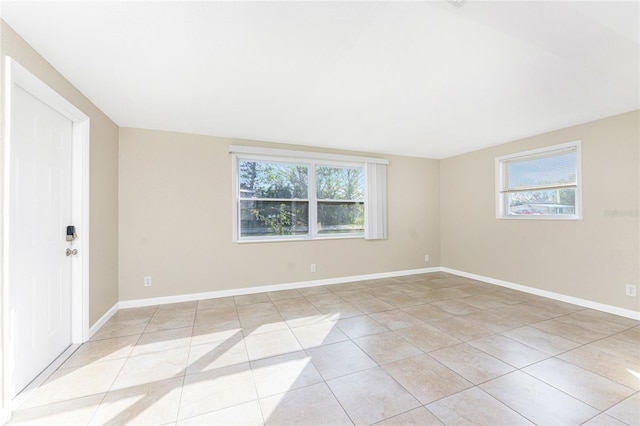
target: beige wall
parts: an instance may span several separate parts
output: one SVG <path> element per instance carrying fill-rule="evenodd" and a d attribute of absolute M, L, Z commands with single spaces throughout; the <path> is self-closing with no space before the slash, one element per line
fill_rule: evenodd
<path fill-rule="evenodd" d="M 232 243 L 231 178 L 231 160 L 228 148 L 229 144 L 275 147 L 283 145 L 138 129 L 120 128 L 119 234 L 120 300 L 126 300 L 221 290 L 423 268 L 440 265 L 439 250 L 439 161 L 402 157 L 389 157 L 388 180 L 389 239 L 382 241 L 366 241 L 362 239 L 260 243 Z M 153 286 L 144 288 L 142 280 L 145 275 L 152 276 Z M 317 263 L 317 273 L 309 273 L 310 263 Z M 424 263 L 424 254 L 430 254 L 430 263 Z M 286 145 L 287 149 L 311 149 Z"/>
<path fill-rule="evenodd" d="M 636 311 L 640 311 L 639 299 L 625 296 L 625 284 L 640 285 L 640 184 L 640 111 L 617 116 L 446 159 L 441 162 L 441 244 L 442 266 Z M 499 220 L 495 218 L 495 194 L 494 159 L 499 156 L 575 140 L 582 140 L 583 221 Z M 627 212 L 622 216 L 610 215 L 610 211 Z"/>
<path fill-rule="evenodd" d="M 0 31 L 2 62 L 4 68 L 4 56 L 10 56 L 49 86 L 90 117 L 90 193 L 90 295 L 90 324 L 94 323 L 118 301 L 117 273 L 118 267 L 117 249 L 118 157 L 118 127 L 60 74 L 41 56 L 4 22 L 0 21 Z"/>

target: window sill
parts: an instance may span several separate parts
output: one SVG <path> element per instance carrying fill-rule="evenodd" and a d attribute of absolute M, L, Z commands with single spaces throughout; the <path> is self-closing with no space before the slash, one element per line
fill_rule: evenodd
<path fill-rule="evenodd" d="M 553 216 L 545 215 L 547 216 L 541 215 L 521 215 L 517 216 L 515 215 L 513 216 L 498 216 L 497 219 L 502 220 L 540 220 L 547 221 L 551 220 L 562 221 L 578 221 L 582 220 L 582 216 Z"/>
<path fill-rule="evenodd" d="M 354 234 L 352 235 L 341 235 L 319 236 L 314 237 L 304 236 L 298 236 L 282 238 L 255 238 L 251 239 L 245 238 L 234 241 L 236 243 L 244 244 L 263 243 L 273 243 L 286 242 L 307 241 L 309 242 L 314 241 L 335 240 L 356 239 L 364 239 L 364 234 Z"/>

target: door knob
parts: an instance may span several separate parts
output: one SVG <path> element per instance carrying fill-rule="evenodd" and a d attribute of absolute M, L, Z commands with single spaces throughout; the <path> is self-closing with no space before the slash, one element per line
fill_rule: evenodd
<path fill-rule="evenodd" d="M 66 256 L 76 255 L 78 254 L 78 250 L 77 249 L 73 249 L 67 248 L 66 251 Z"/>

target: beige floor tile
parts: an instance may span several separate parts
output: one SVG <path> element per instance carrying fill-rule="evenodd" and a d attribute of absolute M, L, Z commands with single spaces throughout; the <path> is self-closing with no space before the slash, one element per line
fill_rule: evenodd
<path fill-rule="evenodd" d="M 285 290 L 270 292 L 267 293 L 267 295 L 271 301 L 283 300 L 286 299 L 297 298 L 301 296 L 301 294 L 298 290 L 294 289 L 289 289 L 291 290 Z"/>
<path fill-rule="evenodd" d="M 112 317 L 111 319 L 116 320 L 142 320 L 146 319 L 149 320 L 157 310 L 158 306 L 154 304 L 154 306 L 141 307 L 135 308 L 127 308 L 118 310 Z"/>
<path fill-rule="evenodd" d="M 636 425 L 640 424 L 640 393 L 636 393 L 605 412 L 609 415 L 629 425 Z"/>
<path fill-rule="evenodd" d="M 580 344 L 557 335 L 529 326 L 526 326 L 501 333 L 512 339 L 552 355 L 557 355 L 563 352 L 569 351 L 581 345 Z"/>
<path fill-rule="evenodd" d="M 628 340 L 622 339 L 615 335 L 610 337 L 599 340 L 589 345 L 590 347 L 610 354 L 628 359 L 640 366 L 640 341 L 630 342 Z"/>
<path fill-rule="evenodd" d="M 520 371 L 516 371 L 480 385 L 483 390 L 513 409 L 529 420 L 537 424 L 580 424 L 599 414 L 599 411 L 560 391 Z"/>
<path fill-rule="evenodd" d="M 186 374 L 190 375 L 227 366 L 247 363 L 249 361 L 244 341 L 241 336 L 235 336 L 228 339 L 210 343 L 192 346 L 189 353 Z"/>
<path fill-rule="evenodd" d="M 300 327 L 293 328 L 291 330 L 296 337 L 298 341 L 304 349 L 325 345 L 348 340 L 348 338 L 341 330 L 336 327 L 335 322 L 323 321 L 316 324 Z"/>
<path fill-rule="evenodd" d="M 245 337 L 245 342 L 250 361 L 298 351 L 303 349 L 302 348 L 293 334 L 289 329 L 266 333 L 250 335 Z"/>
<path fill-rule="evenodd" d="M 248 363 L 246 363 L 203 372 L 185 377 L 178 418 L 180 420 L 212 412 L 244 403 L 256 400 L 257 395 L 251 371 Z"/>
<path fill-rule="evenodd" d="M 559 355 L 558 357 L 582 368 L 589 371 L 596 373 L 616 382 L 636 390 L 640 390 L 640 377 L 637 376 L 638 366 L 634 361 L 602 351 L 594 347 L 590 344 Z"/>
<path fill-rule="evenodd" d="M 311 358 L 314 365 L 325 380 L 327 380 L 374 367 L 378 365 L 356 345 L 351 340 L 309 349 L 306 351 Z"/>
<path fill-rule="evenodd" d="M 405 294 L 394 294 L 396 295 L 391 295 L 379 297 L 382 301 L 392 305 L 396 308 L 400 308 L 412 306 L 417 305 L 424 304 L 424 302 Z"/>
<path fill-rule="evenodd" d="M 490 312 L 494 313 L 506 318 L 509 318 L 516 323 L 524 325 L 544 321 L 549 319 L 547 316 L 537 313 L 535 309 L 531 307 L 521 304 L 517 305 L 511 305 L 506 307 L 493 309 Z"/>
<path fill-rule="evenodd" d="M 553 318 L 574 313 L 585 308 L 574 305 L 549 299 L 537 299 L 539 300 L 530 301 L 522 304 L 532 308 L 541 315 L 547 316 L 549 318 Z"/>
<path fill-rule="evenodd" d="M 474 384 L 479 384 L 505 374 L 514 370 L 513 367 L 472 346 L 465 344 L 460 344 L 429 353 L 434 358 Z"/>
<path fill-rule="evenodd" d="M 125 363 L 113 384 L 112 390 L 122 389 L 128 387 L 135 386 L 181 376 L 185 374 L 187 363 L 189 348 L 183 348 L 137 356 L 128 358 Z"/>
<path fill-rule="evenodd" d="M 401 310 L 418 319 L 424 322 L 429 322 L 445 318 L 449 318 L 453 316 L 452 314 L 436 307 L 431 305 L 418 305 L 414 306 L 403 308 Z"/>
<path fill-rule="evenodd" d="M 498 333 L 517 328 L 525 324 L 516 321 L 512 318 L 499 314 L 498 311 L 490 310 L 492 311 L 482 311 L 462 316 L 465 319 L 485 329 Z"/>
<path fill-rule="evenodd" d="M 185 424 L 348 424 L 380 420 L 380 424 L 465 424 L 517 424 L 522 420 L 514 412 L 537 424 L 564 423 L 619 426 L 639 423 L 640 321 L 609 314 L 444 273 L 431 273 L 315 287 L 120 310 L 25 401 L 12 420 L 16 424 L 87 424 L 95 413 L 94 424 L 107 424 Z M 324 380 L 356 391 L 345 393 L 353 418 L 349 418 Z M 407 390 L 421 404 L 431 404 L 442 419 L 420 405 L 399 408 Z M 176 419 L 177 393 L 182 395 Z M 400 394 L 400 402 L 390 400 Z"/>
<path fill-rule="evenodd" d="M 257 316 L 242 318 L 239 320 L 242 327 L 242 332 L 245 336 L 265 333 L 288 329 L 289 328 L 285 321 L 279 313 Z"/>
<path fill-rule="evenodd" d="M 87 425 L 97 410 L 105 395 L 106 394 L 103 393 L 89 396 L 36 407 L 27 409 L 19 409 L 13 412 L 10 420 L 7 425 L 37 426 L 48 425 L 58 425 L 62 426 L 77 425 Z"/>
<path fill-rule="evenodd" d="M 195 318 L 194 327 L 198 327 L 207 326 L 215 323 L 233 321 L 239 319 L 235 305 L 230 305 L 228 306 L 224 306 L 213 309 L 202 310 L 198 310 Z"/>
<path fill-rule="evenodd" d="M 258 293 L 254 294 L 250 294 L 246 295 L 234 296 L 234 300 L 237 306 L 249 305 L 254 304 L 266 302 L 270 302 L 270 300 L 266 293 Z"/>
<path fill-rule="evenodd" d="M 434 401 L 461 391 L 473 386 L 470 382 L 443 365 L 428 355 L 421 355 L 415 357 L 402 360 L 383 366 L 384 370 L 388 373 L 424 405 Z"/>
<path fill-rule="evenodd" d="M 640 327 L 635 327 L 626 330 L 614 335 L 614 337 L 621 339 L 633 344 L 637 344 L 640 340 Z"/>
<path fill-rule="evenodd" d="M 630 426 L 608 415 L 603 413 L 593 418 L 582 425 L 583 426 Z"/>
<path fill-rule="evenodd" d="M 434 327 L 460 340 L 465 341 L 476 339 L 488 335 L 495 334 L 491 331 L 483 328 L 472 321 L 462 317 L 453 317 L 448 319 L 437 320 L 429 323 Z"/>
<path fill-rule="evenodd" d="M 115 320 L 112 318 L 106 323 L 91 337 L 90 341 L 100 340 L 142 334 L 150 320 L 149 318 L 127 319 L 121 319 Z"/>
<path fill-rule="evenodd" d="M 98 362 L 92 363 L 81 367 L 58 370 L 51 375 L 25 402 L 21 408 L 27 408 L 49 404 L 97 394 L 106 393 L 111 387 L 118 374 L 121 370 L 126 360 L 127 359 L 117 359 L 117 360 Z"/>
<path fill-rule="evenodd" d="M 306 299 L 315 306 L 318 307 L 323 306 L 338 305 L 346 303 L 343 299 L 333 293 L 325 293 L 321 294 L 314 295 L 306 296 Z"/>
<path fill-rule="evenodd" d="M 441 426 L 443 425 L 430 411 L 423 407 L 420 407 L 392 417 L 374 424 L 377 426 L 408 426 L 412 425 L 429 426 Z"/>
<path fill-rule="evenodd" d="M 401 310 L 397 309 L 393 310 L 370 314 L 369 316 L 382 324 L 390 330 L 396 330 L 422 324 L 422 321 Z"/>
<path fill-rule="evenodd" d="M 176 422 L 182 389 L 183 378 L 181 377 L 127 388 L 109 392 L 104 399 L 95 415 L 91 421 L 91 425 L 124 425 L 163 424 Z"/>
<path fill-rule="evenodd" d="M 420 406 L 419 402 L 381 368 L 374 368 L 331 380 L 327 383 L 334 394 L 353 422 L 357 425 L 368 425 L 405 412 Z"/>
<path fill-rule="evenodd" d="M 266 398 L 260 400 L 265 425 L 284 426 L 289 426 L 309 425 L 320 426 L 324 425 L 329 426 L 352 425 L 352 422 L 325 383 L 321 383 L 309 386 Z"/>
<path fill-rule="evenodd" d="M 616 323 L 626 327 L 636 327 L 640 325 L 640 321 L 604 312 L 591 309 L 584 309 L 579 311 L 581 315 L 603 320 L 610 322 Z"/>
<path fill-rule="evenodd" d="M 155 352 L 161 352 L 174 349 L 178 349 L 190 346 L 192 331 L 192 327 L 187 327 L 143 334 L 138 341 L 131 353 L 132 356 L 142 355 Z"/>
<path fill-rule="evenodd" d="M 290 298 L 273 300 L 272 302 L 281 313 L 294 311 L 298 311 L 306 309 L 311 309 L 315 310 L 315 306 L 312 304 L 305 298 L 301 296 Z"/>
<path fill-rule="evenodd" d="M 453 300 L 445 300 L 431 303 L 431 305 L 443 310 L 451 314 L 456 315 L 464 315 L 483 311 L 471 305 L 463 302 L 464 299 L 460 300 Z"/>
<path fill-rule="evenodd" d="M 105 361 L 129 357 L 135 346 L 139 338 L 139 335 L 132 336 L 128 336 L 87 342 L 81 345 L 64 363 L 60 368 L 71 368 L 86 365 L 95 362 Z"/>
<path fill-rule="evenodd" d="M 505 307 L 507 305 L 502 298 L 498 294 L 492 295 L 485 294 L 483 295 L 477 295 L 464 298 L 460 299 L 460 301 L 471 306 L 481 310 L 487 310 Z"/>
<path fill-rule="evenodd" d="M 250 362 L 259 399 L 262 398 L 318 383 L 323 382 L 322 378 L 311 361 L 311 358 L 303 351 L 273 357 Z"/>
<path fill-rule="evenodd" d="M 551 334 L 563 337 L 580 344 L 585 344 L 609 336 L 609 333 L 594 332 L 576 324 L 567 323 L 554 319 L 541 322 L 530 324 L 531 327 L 539 329 Z"/>
<path fill-rule="evenodd" d="M 188 327 L 193 327 L 196 313 L 194 304 L 193 310 L 184 310 L 178 309 L 166 311 L 162 311 L 158 310 L 154 315 L 147 326 L 144 331 L 146 333 L 154 332 L 164 330 Z"/>
<path fill-rule="evenodd" d="M 295 311 L 285 311 L 281 312 L 282 316 L 289 328 L 293 328 L 312 325 L 328 321 L 324 315 L 318 310 L 314 307 Z"/>
<path fill-rule="evenodd" d="M 198 302 L 196 301 L 190 301 L 186 302 L 182 302 L 167 304 L 159 305 L 156 311 L 156 315 L 172 314 L 181 313 L 193 313 L 196 311 Z"/>
<path fill-rule="evenodd" d="M 498 291 L 495 295 L 501 303 L 505 304 L 510 305 L 528 302 L 532 300 L 531 298 L 524 294 L 524 293 L 509 289 Z"/>
<path fill-rule="evenodd" d="M 424 352 L 428 352 L 450 346 L 459 344 L 461 341 L 439 330 L 428 324 L 424 324 L 397 330 L 394 332 L 399 335 L 412 344 Z"/>
<path fill-rule="evenodd" d="M 565 323 L 578 325 L 598 333 L 609 334 L 614 334 L 625 330 L 631 326 L 629 326 L 620 324 L 619 322 L 613 322 L 598 318 L 593 315 L 587 314 L 582 311 L 575 313 L 558 317 L 557 320 Z"/>
<path fill-rule="evenodd" d="M 330 321 L 337 321 L 341 319 L 344 319 L 358 316 L 362 316 L 364 313 L 352 305 L 346 302 L 336 304 L 328 305 L 317 305 L 317 309 Z"/>
<path fill-rule="evenodd" d="M 444 424 L 453 426 L 456 425 L 508 425 L 512 426 L 519 425 L 534 425 L 532 423 L 511 409 L 477 387 L 474 387 L 427 405 L 427 408 L 439 418 Z"/>
<path fill-rule="evenodd" d="M 331 293 L 327 286 L 312 286 L 314 287 L 299 288 L 297 289 L 298 293 L 306 297 L 309 296 L 319 295 L 323 294 L 327 294 Z"/>
<path fill-rule="evenodd" d="M 262 412 L 258 401 L 251 401 L 246 403 L 241 404 L 224 409 L 186 419 L 178 422 L 177 426 L 195 425 L 210 426 L 214 425 L 237 426 L 263 426 Z"/>
<path fill-rule="evenodd" d="M 192 335 L 191 344 L 194 345 L 209 343 L 228 339 L 237 336 L 242 336 L 242 329 L 239 320 L 235 320 L 233 321 L 229 321 L 211 324 L 206 326 L 194 327 Z"/>
<path fill-rule="evenodd" d="M 469 344 L 517 368 L 522 368 L 526 366 L 540 361 L 549 358 L 551 355 L 516 341 L 500 334 L 497 334 L 466 342 Z"/>
<path fill-rule="evenodd" d="M 354 306 L 366 314 L 368 314 L 396 309 L 396 307 L 379 299 L 375 298 L 369 299 L 364 299 L 356 301 L 350 301 Z"/>
<path fill-rule="evenodd" d="M 633 394 L 634 390 L 557 358 L 551 358 L 523 369 L 523 371 L 580 400 L 600 410 L 606 410 Z"/>
<path fill-rule="evenodd" d="M 209 310 L 222 308 L 227 307 L 235 307 L 235 301 L 233 297 L 223 297 L 219 298 L 215 298 L 200 300 L 197 303 L 197 311 L 204 310 Z"/>
<path fill-rule="evenodd" d="M 354 340 L 355 343 L 376 362 L 381 365 L 418 355 L 423 353 L 422 351 L 394 333 L 390 331 L 389 332 L 362 337 Z"/>
<path fill-rule="evenodd" d="M 275 305 L 270 301 L 266 302 L 262 302 L 248 305 L 241 305 L 237 306 L 237 312 L 239 317 L 241 321 L 248 318 L 257 317 L 279 313 Z"/>
<path fill-rule="evenodd" d="M 383 333 L 389 331 L 386 327 L 372 318 L 366 315 L 361 316 L 338 320 L 336 326 L 345 334 L 352 339 L 369 335 Z"/>

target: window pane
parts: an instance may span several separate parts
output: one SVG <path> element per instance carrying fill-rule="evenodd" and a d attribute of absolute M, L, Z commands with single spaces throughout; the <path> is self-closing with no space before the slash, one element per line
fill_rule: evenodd
<path fill-rule="evenodd" d="M 303 164 L 276 162 L 241 161 L 239 162 L 240 192 L 240 197 L 244 199 L 251 198 L 308 199 L 308 166 Z"/>
<path fill-rule="evenodd" d="M 512 160 L 507 162 L 507 186 L 503 189 L 510 189 L 527 188 L 563 184 L 576 184 L 576 151 L 563 153 L 524 160 Z"/>
<path fill-rule="evenodd" d="M 563 188 L 553 190 L 533 191 L 510 193 L 506 194 L 507 215 L 575 215 L 575 188 Z"/>
<path fill-rule="evenodd" d="M 316 169 L 316 180 L 317 198 L 320 200 L 345 200 L 362 201 L 364 198 L 364 172 L 363 168 L 346 168 L 338 167 L 318 166 Z"/>
<path fill-rule="evenodd" d="M 317 203 L 318 209 L 318 234 L 355 233 L 360 233 L 364 232 L 364 204 L 360 202 L 319 202 Z"/>
<path fill-rule="evenodd" d="M 308 202 L 304 201 L 293 201 L 289 202 L 275 201 L 245 200 L 241 200 L 241 237 L 306 235 L 309 231 L 308 222 Z"/>

